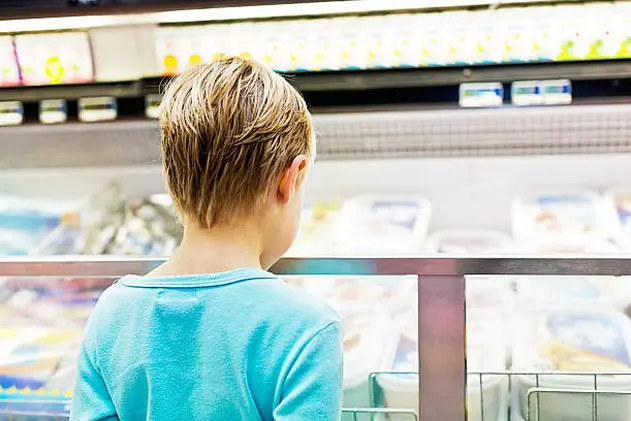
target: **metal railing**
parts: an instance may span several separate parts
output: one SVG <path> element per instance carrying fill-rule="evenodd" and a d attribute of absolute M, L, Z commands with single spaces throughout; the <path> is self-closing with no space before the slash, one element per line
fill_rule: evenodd
<path fill-rule="evenodd" d="M 581 257 L 441 257 L 397 258 L 294 258 L 281 260 L 270 270 L 281 275 L 418 275 L 419 414 L 418 418 L 424 421 L 462 421 L 466 419 L 466 397 L 465 388 L 467 376 L 465 358 L 465 275 L 497 275 L 602 276 L 614 276 L 631 275 L 631 258 L 617 256 Z M 84 257 L 62 257 L 58 258 L 22 258 L 0 259 L 0 276 L 116 277 L 128 274 L 143 274 L 158 266 L 163 260 L 146 258 Z M 546 394 L 547 390 L 535 390 L 530 396 Z M 352 411 L 355 417 L 364 410 Z"/>

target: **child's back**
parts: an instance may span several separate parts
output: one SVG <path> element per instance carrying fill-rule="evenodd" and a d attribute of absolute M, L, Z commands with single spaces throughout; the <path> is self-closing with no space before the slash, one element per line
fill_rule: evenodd
<path fill-rule="evenodd" d="M 91 318 L 79 359 L 79 376 L 73 399 L 72 420 L 226 420 L 339 420 L 342 379 L 342 344 L 340 320 L 332 310 L 265 271 L 292 243 L 299 220 L 302 180 L 315 150 L 310 118 L 302 99 L 284 80 L 256 63 L 228 58 L 196 69 L 176 80 L 165 97 L 162 121 L 162 146 L 166 183 L 185 224 L 184 240 L 179 250 L 166 263 L 145 277 L 127 275 L 103 294 Z"/>

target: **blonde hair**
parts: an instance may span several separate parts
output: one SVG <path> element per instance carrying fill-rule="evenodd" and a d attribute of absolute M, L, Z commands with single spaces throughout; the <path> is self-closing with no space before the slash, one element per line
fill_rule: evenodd
<path fill-rule="evenodd" d="M 261 204 L 274 181 L 288 168 L 295 157 L 304 154 L 313 159 L 315 143 L 311 117 L 303 98 L 282 76 L 254 61 L 232 57 L 219 59 L 196 67 L 175 78 L 169 85 L 161 104 L 162 112 L 160 121 L 162 158 L 167 187 L 179 212 L 205 229 L 247 214 Z"/>

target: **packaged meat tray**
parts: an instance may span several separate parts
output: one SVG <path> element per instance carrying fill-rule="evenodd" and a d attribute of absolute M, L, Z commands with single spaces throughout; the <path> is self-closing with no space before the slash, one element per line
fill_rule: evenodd
<path fill-rule="evenodd" d="M 427 246 L 428 251 L 437 253 L 460 254 L 474 254 L 499 253 L 511 251 L 512 246 L 512 242 L 509 236 L 500 231 L 486 230 L 452 230 L 450 231 L 439 231 L 430 236 Z"/>
<path fill-rule="evenodd" d="M 495 313 L 483 311 L 472 311 L 467 316 L 467 353 L 468 371 L 473 372 L 500 372 L 506 370 L 506 348 L 504 340 L 504 329 L 501 318 Z M 467 412 L 469 421 L 506 420 L 508 412 L 508 381 L 505 376 L 493 375 L 482 376 L 471 374 L 467 378 Z M 391 336 L 386 348 L 382 362 L 382 371 L 389 371 L 401 373 L 409 372 L 418 373 L 418 326 L 416 312 L 411 312 L 397 320 L 396 324 L 398 328 Z M 377 376 L 377 382 L 383 393 L 385 406 L 393 408 L 403 408 L 414 409 L 418 414 L 418 374 L 384 374 Z M 390 420 L 403 421 L 409 418 L 402 415 L 398 416 L 390 415 Z"/>
<path fill-rule="evenodd" d="M 513 232 L 515 239 L 519 241 L 536 239 L 561 238 L 566 240 L 607 239 L 612 237 L 617 230 L 617 223 L 614 210 L 609 203 L 593 192 L 576 190 L 578 191 L 546 192 L 523 196 L 514 200 L 512 208 L 513 220 Z"/>
<path fill-rule="evenodd" d="M 370 407 L 369 396 L 369 378 L 372 373 L 378 370 L 384 349 L 384 345 L 390 323 L 390 319 L 385 311 L 378 307 L 348 306 L 337 307 L 343 321 L 344 331 L 344 390 L 343 403 L 344 407 L 355 408 L 359 407 L 363 408 Z"/>
<path fill-rule="evenodd" d="M 374 196 L 357 196 L 345 202 L 340 213 L 340 222 L 337 240 L 336 252 L 345 254 L 417 254 L 425 240 L 431 213 L 431 206 L 428 200 L 422 197 L 410 195 L 376 195 Z"/>
<path fill-rule="evenodd" d="M 533 388 L 552 389 L 560 391 L 531 396 L 529 412 L 539 414 L 538 419 L 542 421 L 571 420 L 588 421 L 593 419 L 593 410 L 596 410 L 596 419 L 607 421 L 622 420 L 631 418 L 631 396 L 614 392 L 628 391 L 631 387 L 631 321 L 621 312 L 584 309 L 559 309 L 546 311 L 538 310 L 524 313 L 520 319 L 513 354 L 513 370 L 519 374 L 514 375 L 512 388 L 517 405 L 512 410 L 527 420 L 528 414 L 528 391 Z M 590 391 L 596 388 L 614 393 L 598 395 L 597 407 L 593 408 L 593 398 L 591 393 L 578 394 L 571 391 Z M 529 373 L 540 373 L 538 379 Z"/>

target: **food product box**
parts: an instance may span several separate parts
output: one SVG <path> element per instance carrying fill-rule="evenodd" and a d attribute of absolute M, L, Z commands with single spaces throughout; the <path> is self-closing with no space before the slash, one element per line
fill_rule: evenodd
<path fill-rule="evenodd" d="M 340 221 L 337 239 L 338 245 L 335 251 L 341 253 L 372 254 L 381 254 L 385 253 L 402 254 L 417 253 L 426 238 L 428 226 L 431 214 L 431 206 L 428 200 L 422 197 L 411 195 L 365 195 L 352 198 L 345 202 L 340 213 Z"/>
<path fill-rule="evenodd" d="M 504 329 L 501 318 L 492 312 L 472 311 L 467 316 L 467 359 L 469 371 L 475 373 L 504 371 L 506 367 L 506 349 L 504 341 Z M 508 378 L 500 375 L 482 375 L 470 374 L 467 378 L 467 407 L 468 419 L 473 421 L 494 420 L 505 420 L 508 412 Z M 398 329 L 391 335 L 382 362 L 382 371 L 389 371 L 401 373 L 418 373 L 418 325 L 415 312 L 410 312 L 395 323 Z M 386 407 L 414 409 L 418 414 L 418 374 L 382 374 L 377 377 L 377 383 L 382 390 Z M 389 420 L 403 421 L 409 419 L 402 415 L 390 415 Z"/>
<path fill-rule="evenodd" d="M 610 239 L 617 230 L 617 222 L 614 210 L 609 203 L 593 192 L 576 190 L 577 191 L 568 191 L 559 192 L 544 192 L 521 196 L 514 201 L 512 207 L 513 219 L 513 231 L 515 239 L 519 241 L 538 239 L 551 239 L 569 241 L 585 241 L 589 239 Z"/>
<path fill-rule="evenodd" d="M 336 307 L 343 319 L 344 332 L 344 387 L 343 406 L 350 408 L 365 408 L 370 406 L 369 379 L 371 374 L 379 369 L 379 365 L 383 355 L 384 345 L 391 322 L 386 312 L 378 307 L 353 306 L 348 305 Z"/>
<path fill-rule="evenodd" d="M 14 86 L 20 84 L 20 76 L 13 43 L 13 38 L 10 36 L 0 36 L 0 86 Z"/>
<path fill-rule="evenodd" d="M 626 391 L 631 387 L 631 321 L 620 312 L 601 310 L 558 308 L 554 310 L 537 310 L 526 312 L 519 319 L 513 355 L 513 382 L 512 389 L 517 405 L 513 410 L 519 412 L 523 418 L 528 419 L 528 411 L 539 414 L 539 420 L 592 420 L 595 414 L 597 419 L 608 421 L 627 419 L 631 416 L 631 395 L 614 393 Z M 589 391 L 597 389 L 614 392 L 597 396 L 597 406 L 593 406 L 593 396 Z M 536 387 L 548 391 L 531 395 L 528 409 L 528 391 Z M 576 393 L 582 391 L 589 393 Z"/>
<path fill-rule="evenodd" d="M 92 56 L 89 39 L 87 32 L 76 31 L 56 33 L 16 35 L 15 40 L 15 45 L 24 85 L 41 85 L 71 83 L 86 83 L 94 81 L 94 74 Z"/>

